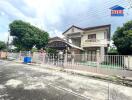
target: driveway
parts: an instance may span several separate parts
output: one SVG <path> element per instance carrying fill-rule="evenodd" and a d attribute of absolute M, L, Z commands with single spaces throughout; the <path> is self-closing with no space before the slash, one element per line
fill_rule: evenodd
<path fill-rule="evenodd" d="M 9 62 L 6 62 L 0 61 L 0 100 L 108 100 L 108 98 L 110 98 L 109 100 L 132 100 L 132 88 L 119 85 L 117 85 L 98 80 L 88 78 L 80 76 L 68 74 L 57 70 L 51 70 L 40 66 L 36 66 L 21 64 Z"/>

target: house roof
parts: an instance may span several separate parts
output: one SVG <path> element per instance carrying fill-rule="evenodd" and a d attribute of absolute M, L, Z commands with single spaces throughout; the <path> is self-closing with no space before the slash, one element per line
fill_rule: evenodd
<path fill-rule="evenodd" d="M 57 37 L 54 37 L 49 39 L 49 43 L 55 41 L 60 41 L 65 42 L 65 40 L 61 38 L 56 36 Z"/>
<path fill-rule="evenodd" d="M 83 51 L 84 49 L 75 45 L 71 43 L 67 42 L 67 45 L 68 43 L 70 47 L 71 46 L 73 48 L 78 49 Z"/>
<path fill-rule="evenodd" d="M 62 33 L 63 35 L 65 33 L 73 27 L 77 28 L 78 29 L 82 30 L 84 29 L 77 26 L 73 25 L 72 26 L 67 29 L 67 30 Z"/>
<path fill-rule="evenodd" d="M 64 34 L 65 33 L 73 27 L 77 28 L 84 31 L 95 29 L 100 28 L 106 27 L 110 27 L 112 25 L 110 24 L 106 24 L 108 25 L 103 25 L 91 27 L 83 28 L 78 27 L 73 25 L 64 32 L 61 34 Z"/>
<path fill-rule="evenodd" d="M 101 28 L 106 27 L 110 27 L 112 25 L 108 24 L 107 25 L 103 25 L 91 27 L 84 28 L 83 30 L 89 30 Z"/>
<path fill-rule="evenodd" d="M 123 10 L 124 8 L 120 6 L 116 5 L 110 8 L 112 10 Z"/>
<path fill-rule="evenodd" d="M 54 37 L 49 39 L 49 43 L 60 41 L 66 44 L 70 47 L 81 50 L 84 50 L 82 48 L 72 44 L 63 39 L 59 37 Z"/>

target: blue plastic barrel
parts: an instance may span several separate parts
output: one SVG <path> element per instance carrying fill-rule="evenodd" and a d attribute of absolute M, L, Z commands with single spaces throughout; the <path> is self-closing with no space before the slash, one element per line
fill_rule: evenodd
<path fill-rule="evenodd" d="M 24 63 L 31 63 L 31 57 L 24 57 Z"/>

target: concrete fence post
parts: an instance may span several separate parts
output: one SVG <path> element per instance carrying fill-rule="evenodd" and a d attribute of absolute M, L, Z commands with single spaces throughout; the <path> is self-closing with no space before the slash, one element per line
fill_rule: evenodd
<path fill-rule="evenodd" d="M 21 61 L 22 60 L 21 57 L 21 50 L 19 53 L 19 60 Z"/>
<path fill-rule="evenodd" d="M 0 52 L 0 59 L 1 57 L 1 50 Z"/>
<path fill-rule="evenodd" d="M 82 57 L 82 61 L 85 61 L 85 54 L 83 52 Z"/>
<path fill-rule="evenodd" d="M 75 60 L 74 57 L 75 59 L 75 54 L 73 50 L 72 52 L 72 63 L 73 65 Z"/>
<path fill-rule="evenodd" d="M 101 62 L 105 61 L 104 60 L 105 50 L 103 46 L 100 47 L 100 52 Z"/>
<path fill-rule="evenodd" d="M 128 54 L 128 69 L 130 69 L 130 56 Z"/>
<path fill-rule="evenodd" d="M 45 61 L 45 57 L 46 53 L 43 53 L 43 60 L 42 62 L 44 65 Z"/>
<path fill-rule="evenodd" d="M 84 54 L 85 57 L 84 58 L 86 62 L 88 60 L 88 56 L 89 56 L 86 51 Z"/>
<path fill-rule="evenodd" d="M 125 67 L 127 67 L 125 68 L 130 69 L 130 64 L 131 60 L 130 62 L 130 56 L 128 55 L 129 56 L 124 56 L 124 61 L 123 59 L 124 63 L 123 62 L 124 66 Z M 123 69 L 125 69 L 124 67 Z"/>
<path fill-rule="evenodd" d="M 64 56 L 64 67 L 67 66 L 67 58 L 68 54 L 67 53 L 67 49 Z"/>
<path fill-rule="evenodd" d="M 97 61 L 96 59 L 97 65 L 97 67 L 99 67 L 100 61 L 100 50 L 97 50 L 96 55 L 96 57 Z"/>

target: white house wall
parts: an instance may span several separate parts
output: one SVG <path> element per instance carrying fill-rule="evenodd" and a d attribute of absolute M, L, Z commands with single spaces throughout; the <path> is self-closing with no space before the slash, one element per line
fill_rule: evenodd
<path fill-rule="evenodd" d="M 77 28 L 73 27 L 70 29 L 65 33 L 64 34 L 65 37 L 67 34 L 72 34 L 80 32 L 84 32 L 83 31 Z M 73 33 L 72 28 L 74 28 L 74 32 Z"/>
<path fill-rule="evenodd" d="M 85 40 L 89 39 L 88 38 L 88 35 L 92 34 L 96 34 L 96 39 L 104 39 L 104 31 L 98 31 L 94 32 L 84 32 L 84 34 L 82 36 L 82 41 Z"/>
<path fill-rule="evenodd" d="M 81 39 L 81 46 L 83 47 L 85 44 L 84 44 L 84 41 L 88 40 L 88 35 L 90 35 L 90 34 L 96 34 L 96 39 L 101 41 L 104 42 L 104 41 L 107 41 L 107 37 L 104 37 L 105 35 L 104 34 L 106 32 L 106 29 L 103 29 L 103 30 L 93 30 L 93 31 L 87 31 L 87 32 L 84 32 Z M 107 45 L 107 42 L 106 42 L 106 45 Z M 106 40 L 105 39 L 106 39 Z"/>
<path fill-rule="evenodd" d="M 76 39 L 71 39 L 72 43 L 73 44 L 80 47 L 81 41 L 81 37 L 80 39 L 78 38 Z"/>

